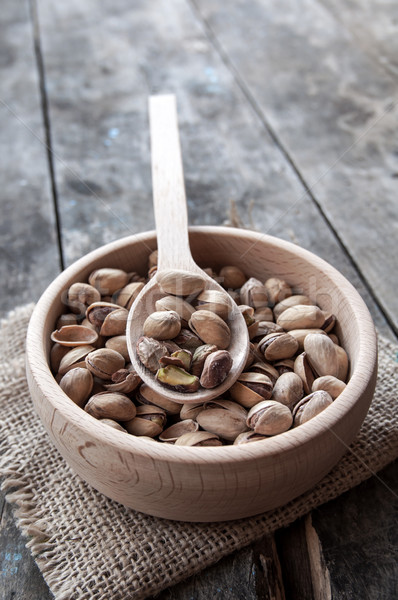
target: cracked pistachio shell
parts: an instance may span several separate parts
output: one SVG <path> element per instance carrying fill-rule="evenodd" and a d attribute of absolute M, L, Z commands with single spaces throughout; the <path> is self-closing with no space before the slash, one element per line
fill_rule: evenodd
<path fill-rule="evenodd" d="M 206 389 L 213 389 L 222 383 L 228 375 L 232 367 L 233 362 L 230 353 L 226 350 L 218 350 L 213 352 L 206 358 L 200 380 L 201 386 Z"/>
<path fill-rule="evenodd" d="M 200 426 L 205 430 L 215 434 L 229 441 L 234 441 L 237 436 L 247 429 L 246 421 L 247 413 L 244 408 L 237 403 L 225 400 L 218 400 L 216 399 L 204 405 L 204 409 L 197 415 L 196 419 Z"/>
<path fill-rule="evenodd" d="M 279 373 L 275 367 L 269 363 L 264 361 L 255 361 L 250 367 L 250 372 L 261 373 L 268 376 L 271 380 L 272 384 L 274 385 L 279 376 Z"/>
<path fill-rule="evenodd" d="M 318 333 L 322 335 L 328 335 L 321 329 L 317 328 L 313 329 L 312 328 L 308 329 L 298 329 L 290 330 L 289 333 L 292 336 L 297 340 L 298 344 L 298 351 L 301 352 L 304 350 L 304 341 L 307 336 L 308 335 L 312 333 Z"/>
<path fill-rule="evenodd" d="M 157 436 L 162 432 L 167 419 L 166 412 L 160 407 L 143 405 L 137 407 L 136 417 L 124 423 L 124 425 L 129 433 L 138 436 L 146 436 L 152 438 Z"/>
<path fill-rule="evenodd" d="M 304 393 L 308 394 L 312 391 L 312 387 L 314 380 L 314 375 L 309 363 L 306 352 L 303 352 L 297 356 L 294 363 L 294 372 L 301 378 L 303 385 Z"/>
<path fill-rule="evenodd" d="M 209 355 L 213 352 L 217 351 L 217 347 L 213 344 L 206 344 L 199 346 L 194 352 L 190 372 L 198 377 L 200 377 L 204 367 L 205 361 Z"/>
<path fill-rule="evenodd" d="M 159 440 L 164 442 L 173 443 L 184 434 L 188 433 L 192 433 L 198 431 L 199 425 L 195 420 L 187 419 L 176 423 L 165 429 L 159 436 Z"/>
<path fill-rule="evenodd" d="M 283 300 L 292 295 L 292 290 L 288 283 L 284 280 L 274 277 L 273 277 L 266 280 L 264 285 L 268 295 L 269 305 L 273 306 Z"/>
<path fill-rule="evenodd" d="M 92 304 L 87 308 L 86 313 L 86 317 L 90 323 L 94 325 L 96 328 L 100 329 L 106 317 L 112 312 L 121 308 L 119 306 L 110 302 L 100 301 Z"/>
<path fill-rule="evenodd" d="M 181 319 L 177 312 L 169 310 L 167 311 L 162 310 L 160 311 L 156 311 L 148 316 L 143 325 L 143 335 L 159 340 L 166 340 L 174 338 L 180 333 L 181 327 Z"/>
<path fill-rule="evenodd" d="M 231 335 L 229 327 L 219 316 L 212 312 L 207 310 L 198 310 L 190 317 L 189 326 L 196 335 L 207 344 L 214 344 L 220 349 L 227 349 L 230 343 Z"/>
<path fill-rule="evenodd" d="M 67 294 L 67 303 L 73 313 L 84 315 L 87 308 L 90 304 L 101 301 L 101 294 L 96 288 L 86 283 L 76 282 L 69 287 Z"/>
<path fill-rule="evenodd" d="M 116 429 L 125 433 L 127 433 L 127 430 L 123 427 L 116 421 L 112 419 L 104 418 L 103 419 L 99 419 L 101 422 L 113 428 L 114 429 Z"/>
<path fill-rule="evenodd" d="M 241 374 L 236 382 L 230 388 L 229 393 L 234 400 L 246 408 L 250 408 L 262 401 L 271 398 L 273 386 L 271 379 L 265 374 L 253 372 L 248 372 Z"/>
<path fill-rule="evenodd" d="M 210 432 L 204 431 L 197 431 L 190 433 L 185 433 L 176 440 L 175 445 L 182 446 L 200 447 L 205 446 L 221 446 L 223 445 L 221 441 L 217 435 Z"/>
<path fill-rule="evenodd" d="M 138 339 L 136 346 L 137 355 L 142 364 L 152 372 L 156 373 L 159 368 L 159 362 L 160 358 L 169 354 L 167 346 L 165 343 L 150 337 L 143 336 Z"/>
<path fill-rule="evenodd" d="M 73 348 L 66 353 L 62 358 L 59 365 L 58 373 L 62 375 L 71 369 L 78 367 L 86 367 L 85 359 L 88 354 L 95 350 L 94 346 L 88 345 Z"/>
<path fill-rule="evenodd" d="M 240 290 L 240 298 L 241 304 L 250 306 L 256 309 L 267 307 L 268 301 L 268 296 L 267 291 L 265 287 L 262 282 L 255 278 L 251 276 L 243 285 Z"/>
<path fill-rule="evenodd" d="M 111 379 L 112 383 L 104 385 L 104 388 L 109 391 L 116 392 L 121 392 L 126 394 L 130 393 L 136 389 L 141 382 L 141 378 L 133 369 L 123 368 L 117 371 L 112 375 Z"/>
<path fill-rule="evenodd" d="M 164 385 L 178 392 L 187 393 L 192 393 L 197 391 L 199 387 L 199 380 L 197 376 L 192 375 L 183 369 L 172 365 L 167 365 L 167 366 L 159 369 L 156 374 L 156 379 Z"/>
<path fill-rule="evenodd" d="M 247 418 L 247 425 L 257 433 L 268 436 L 275 435 L 285 432 L 291 427 L 293 420 L 292 413 L 288 407 L 278 402 L 271 400 L 266 400 L 254 406 L 249 412 Z"/>
<path fill-rule="evenodd" d="M 177 313 L 183 322 L 188 323 L 189 320 L 195 309 L 194 307 L 182 298 L 177 297 L 169 295 L 162 298 L 156 301 L 155 305 L 156 311 L 173 311 Z"/>
<path fill-rule="evenodd" d="M 251 430 L 249 431 L 243 432 L 242 434 L 238 435 L 236 439 L 234 441 L 234 445 L 238 445 L 250 443 L 257 441 L 268 439 L 269 436 L 266 436 L 255 432 Z"/>
<path fill-rule="evenodd" d="M 295 407 L 293 411 L 294 427 L 301 425 L 316 416 L 332 404 L 333 400 L 328 392 L 320 390 L 312 393 L 303 398 Z"/>
<path fill-rule="evenodd" d="M 86 355 L 85 360 L 87 368 L 97 377 L 101 379 L 110 379 L 115 372 L 124 367 L 125 361 L 122 355 L 118 352 L 114 350 L 106 348 L 100 348 Z"/>
<path fill-rule="evenodd" d="M 343 392 L 346 387 L 345 383 L 339 379 L 333 376 L 323 376 L 314 380 L 312 384 L 312 392 L 323 390 L 329 393 L 333 400 L 339 396 Z"/>
<path fill-rule="evenodd" d="M 319 307 L 315 305 L 296 305 L 285 310 L 277 319 L 277 324 L 287 331 L 297 329 L 322 328 L 325 321 L 325 315 Z"/>
<path fill-rule="evenodd" d="M 288 333 L 284 333 L 272 333 L 262 338 L 258 344 L 259 350 L 263 352 L 266 360 L 273 361 L 290 358 L 298 351 L 298 342 Z"/>
<path fill-rule="evenodd" d="M 84 409 L 87 413 L 96 418 L 108 418 L 117 421 L 127 421 L 135 417 L 136 411 L 136 407 L 129 397 L 119 392 L 110 392 L 106 391 L 93 395 L 88 401 Z"/>
<path fill-rule="evenodd" d="M 100 292 L 102 296 L 107 295 L 111 295 L 128 284 L 129 276 L 124 270 L 112 268 L 102 268 L 92 272 L 89 276 L 88 280 L 90 284 Z"/>
<path fill-rule="evenodd" d="M 284 330 L 280 326 L 275 323 L 271 321 L 257 321 L 258 325 L 256 333 L 252 340 L 257 342 L 261 341 L 264 337 L 273 333 L 284 333 Z"/>
<path fill-rule="evenodd" d="M 126 335 L 117 335 L 110 338 L 104 343 L 106 348 L 114 350 L 118 352 L 122 355 L 126 362 L 130 361 L 127 345 L 127 340 Z"/>
<path fill-rule="evenodd" d="M 230 309 L 230 301 L 227 294 L 224 292 L 216 290 L 205 290 L 201 292 L 197 298 L 197 309 L 203 309 L 208 310 L 216 314 L 224 320 L 227 320 L 229 315 Z"/>
<path fill-rule="evenodd" d="M 204 407 L 203 403 L 196 403 L 194 404 L 186 404 L 180 405 L 181 410 L 180 411 L 180 418 L 181 420 L 190 419 L 196 420 L 197 415 L 202 411 Z"/>
<path fill-rule="evenodd" d="M 136 394 L 136 401 L 141 405 L 153 405 L 158 407 L 162 409 L 169 415 L 176 415 L 180 413 L 181 408 L 181 404 L 175 402 L 163 396 L 154 390 L 146 384 L 142 384 Z"/>
<path fill-rule="evenodd" d="M 98 338 L 98 334 L 90 328 L 85 327 L 81 325 L 66 325 L 52 332 L 51 336 L 51 340 L 61 345 L 61 346 L 72 347 L 91 345 L 95 344 Z"/>
<path fill-rule="evenodd" d="M 128 315 L 128 311 L 123 308 L 119 308 L 109 313 L 105 318 L 102 324 L 100 331 L 100 335 L 108 337 L 123 335 L 126 333 L 126 328 Z"/>
<path fill-rule="evenodd" d="M 251 340 L 255 338 L 258 334 L 259 322 L 254 319 L 254 309 L 247 305 L 239 305 L 238 307 L 244 318 L 248 329 L 249 339 Z"/>
<path fill-rule="evenodd" d="M 129 283 L 125 286 L 116 294 L 115 303 L 124 308 L 128 310 L 130 309 L 134 301 L 143 288 L 145 284 L 141 281 L 134 281 Z"/>
<path fill-rule="evenodd" d="M 317 376 L 332 375 L 338 377 L 339 361 L 336 350 L 337 346 L 333 343 L 327 335 L 315 334 L 309 334 L 304 341 L 304 348 L 310 365 L 312 369 Z"/>
<path fill-rule="evenodd" d="M 273 365 L 277 370 L 280 376 L 281 374 L 288 372 L 294 372 L 294 360 L 290 358 L 288 359 L 284 359 L 277 361 L 274 362 Z"/>
<path fill-rule="evenodd" d="M 76 368 L 65 373 L 59 383 L 61 388 L 73 402 L 82 408 L 92 392 L 93 386 L 93 375 L 85 368 Z"/>
<path fill-rule="evenodd" d="M 223 266 L 219 273 L 219 278 L 221 285 L 227 289 L 235 290 L 242 287 L 246 281 L 246 276 L 243 271 L 239 268 L 235 266 Z"/>
<path fill-rule="evenodd" d="M 163 271 L 157 275 L 158 284 L 163 292 L 177 296 L 195 296 L 205 288 L 205 279 L 200 274 L 179 270 L 170 270 L 168 271 Z"/>
<path fill-rule="evenodd" d="M 303 396 L 303 384 L 301 378 L 296 374 L 292 372 L 286 372 L 279 377 L 275 384 L 272 395 L 272 399 L 286 406 L 291 410 L 294 406 Z"/>
<path fill-rule="evenodd" d="M 276 319 L 287 309 L 297 305 L 314 305 L 314 301 L 313 303 L 308 296 L 296 294 L 286 298 L 280 302 L 275 305 L 273 309 L 274 318 Z"/>

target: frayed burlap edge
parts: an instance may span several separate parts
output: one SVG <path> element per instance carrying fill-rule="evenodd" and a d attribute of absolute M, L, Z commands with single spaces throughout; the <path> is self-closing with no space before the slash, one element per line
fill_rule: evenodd
<path fill-rule="evenodd" d="M 145 598 L 213 564 L 226 555 L 277 529 L 288 525 L 314 508 L 338 496 L 373 475 L 398 456 L 398 415 L 395 409 L 398 378 L 397 347 L 383 337 L 379 339 L 379 377 L 374 400 L 357 439 L 335 468 L 313 489 L 282 507 L 255 517 L 224 523 L 178 523 L 147 516 L 117 504 L 97 492 L 73 473 L 54 449 L 33 410 L 28 396 L 24 365 L 24 342 L 27 325 L 33 305 L 14 310 L 2 323 L 0 330 L 0 447 L 1 453 L 0 472 L 7 501 L 13 504 L 18 527 L 28 539 L 27 543 L 56 600 L 120 600 Z M 21 437 L 24 429 L 31 433 Z"/>

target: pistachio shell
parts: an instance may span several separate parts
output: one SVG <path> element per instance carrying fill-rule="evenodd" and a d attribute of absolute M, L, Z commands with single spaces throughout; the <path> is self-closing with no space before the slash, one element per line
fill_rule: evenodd
<path fill-rule="evenodd" d="M 295 407 L 293 411 L 294 427 L 301 425 L 314 417 L 331 405 L 333 401 L 331 396 L 325 391 L 320 390 L 312 393 L 303 398 Z"/>
<path fill-rule="evenodd" d="M 228 375 L 232 367 L 233 362 L 230 353 L 225 350 L 219 350 L 209 354 L 205 361 L 203 370 L 200 379 L 201 386 L 206 389 L 213 389 L 222 383 Z"/>
<path fill-rule="evenodd" d="M 98 338 L 98 334 L 94 331 L 81 325 L 66 325 L 51 333 L 51 340 L 58 343 L 63 346 L 70 347 L 75 347 L 95 344 Z"/>
<path fill-rule="evenodd" d="M 57 373 L 62 359 L 70 350 L 68 347 L 62 346 L 56 342 L 52 347 L 50 353 L 50 363 L 51 369 L 53 373 Z"/>
<path fill-rule="evenodd" d="M 99 333 L 103 336 L 111 337 L 115 336 L 124 335 L 126 332 L 126 328 L 128 315 L 128 311 L 124 308 L 120 308 L 109 313 L 105 318 L 103 322 Z"/>
<path fill-rule="evenodd" d="M 228 299 L 228 295 L 224 292 L 216 290 L 203 290 L 197 298 L 197 309 L 203 309 L 208 310 L 216 314 L 224 320 L 227 320 L 231 309 L 230 300 Z"/>
<path fill-rule="evenodd" d="M 189 272 L 181 270 L 172 270 L 168 271 L 163 271 L 157 275 L 157 280 L 162 291 L 168 294 L 179 296 L 195 296 L 204 289 L 205 283 L 205 279 L 199 274 Z"/>
<path fill-rule="evenodd" d="M 203 446 L 221 446 L 222 442 L 217 435 L 206 431 L 197 431 L 193 432 L 185 433 L 176 440 L 175 445 L 184 446 L 200 447 Z"/>
<path fill-rule="evenodd" d="M 180 347 L 188 350 L 193 353 L 198 347 L 203 345 L 203 341 L 195 334 L 190 330 L 186 328 L 182 328 L 178 336 L 175 337 L 173 341 Z"/>
<path fill-rule="evenodd" d="M 99 420 L 101 421 L 101 422 L 113 428 L 114 429 L 127 433 L 127 430 L 123 427 L 116 421 L 112 419 L 104 418 Z"/>
<path fill-rule="evenodd" d="M 103 295 L 111 295 L 118 290 L 124 287 L 128 283 L 129 275 L 124 271 L 119 269 L 109 268 L 102 268 L 92 272 L 89 276 L 89 284 L 95 288 Z"/>
<path fill-rule="evenodd" d="M 286 372 L 279 377 L 275 384 L 272 395 L 272 399 L 286 406 L 291 410 L 292 410 L 294 406 L 303 396 L 303 384 L 301 378 L 296 374 L 292 372 Z"/>
<path fill-rule="evenodd" d="M 105 346 L 106 348 L 114 350 L 121 354 L 126 362 L 130 361 L 127 345 L 127 340 L 126 335 L 117 335 L 110 338 L 106 341 Z"/>
<path fill-rule="evenodd" d="M 298 344 L 298 352 L 302 352 L 304 348 L 304 341 L 307 335 L 311 333 L 318 333 L 322 335 L 328 335 L 322 329 L 316 328 L 313 329 L 311 328 L 307 329 L 298 329 L 290 330 L 289 333 L 291 335 L 297 340 Z"/>
<path fill-rule="evenodd" d="M 272 384 L 274 385 L 279 376 L 279 374 L 277 370 L 274 366 L 267 362 L 261 361 L 253 363 L 250 367 L 250 372 L 261 373 L 268 376 L 271 380 Z"/>
<path fill-rule="evenodd" d="M 114 350 L 106 348 L 101 348 L 89 353 L 85 358 L 86 366 L 93 374 L 101 379 L 110 379 L 115 372 L 124 367 L 125 361 L 121 354 Z"/>
<path fill-rule="evenodd" d="M 159 439 L 164 442 L 174 443 L 176 440 L 184 434 L 188 433 L 192 433 L 198 431 L 199 427 L 198 423 L 190 419 L 186 420 L 180 421 L 172 425 L 166 429 L 159 435 Z"/>
<path fill-rule="evenodd" d="M 284 310 L 277 320 L 277 324 L 284 328 L 287 331 L 298 329 L 321 328 L 325 321 L 325 315 L 319 307 L 314 305 L 297 305 Z"/>
<path fill-rule="evenodd" d="M 342 347 L 335 344 L 335 350 L 337 354 L 338 363 L 337 378 L 342 381 L 346 381 L 347 376 L 348 372 L 349 362 L 348 355 Z"/>
<path fill-rule="evenodd" d="M 200 377 L 201 373 L 202 373 L 206 358 L 213 352 L 217 351 L 217 347 L 213 344 L 206 344 L 198 347 L 195 351 L 193 355 L 191 368 L 190 371 L 193 375 Z"/>
<path fill-rule="evenodd" d="M 124 394 L 117 392 L 110 392 L 106 391 L 91 396 L 84 409 L 87 413 L 96 418 L 109 418 L 118 421 L 127 421 L 135 417 L 136 412 L 136 408 L 133 402 Z"/>
<path fill-rule="evenodd" d="M 230 441 L 234 441 L 237 436 L 247 429 L 246 422 L 246 418 L 247 414 L 243 407 L 236 403 L 228 401 L 215 400 L 206 404 L 203 410 L 198 414 L 196 419 L 200 426 L 207 431 L 214 433 L 224 439 Z"/>
<path fill-rule="evenodd" d="M 162 431 L 166 422 L 167 418 L 165 411 L 157 406 L 138 406 L 137 409 L 136 416 L 132 419 L 124 423 L 124 425 L 129 433 L 139 436 L 143 436 L 154 437 L 160 434 Z"/>
<path fill-rule="evenodd" d="M 181 406 L 180 415 L 180 419 L 182 420 L 187 419 L 191 419 L 196 420 L 197 415 L 204 409 L 203 403 L 198 403 L 196 404 L 184 404 Z"/>
<path fill-rule="evenodd" d="M 260 322 L 263 321 L 272 322 L 274 321 L 274 317 L 272 309 L 270 307 L 266 307 L 264 306 L 254 311 L 254 315 L 255 320 Z"/>
<path fill-rule="evenodd" d="M 62 358 L 60 362 L 58 371 L 60 375 L 64 374 L 71 369 L 82 366 L 85 366 L 85 359 L 88 354 L 95 350 L 94 346 L 88 345 L 73 348 L 66 353 Z"/>
<path fill-rule="evenodd" d="M 134 370 L 130 370 L 126 368 L 122 368 L 112 374 L 111 381 L 113 382 L 110 384 L 105 384 L 104 388 L 109 391 L 120 392 L 127 394 L 135 390 L 141 382 L 141 378 L 139 376 Z"/>
<path fill-rule="evenodd" d="M 86 283 L 76 282 L 69 287 L 67 294 L 67 303 L 73 313 L 84 315 L 87 308 L 90 304 L 101 301 L 101 294 L 96 288 Z"/>
<path fill-rule="evenodd" d="M 264 435 L 274 435 L 282 433 L 286 431 L 291 427 L 293 420 L 292 413 L 288 407 L 278 402 L 271 400 L 266 400 L 253 407 L 249 412 L 247 418 L 247 425 L 257 433 Z"/>
<path fill-rule="evenodd" d="M 63 326 L 70 325 L 77 325 L 78 323 L 77 314 L 73 313 L 65 313 L 60 316 L 57 321 L 56 325 L 56 329 L 60 330 Z"/>
<path fill-rule="evenodd" d="M 175 402 L 163 396 L 154 390 L 146 384 L 142 384 L 137 392 L 136 396 L 136 400 L 139 404 L 144 405 L 153 405 L 158 407 L 162 409 L 169 415 L 175 415 L 180 414 L 181 404 Z"/>
<path fill-rule="evenodd" d="M 174 296 L 166 296 L 156 301 L 155 306 L 157 311 L 173 311 L 177 313 L 183 322 L 188 323 L 189 320 L 195 309 L 191 304 L 181 298 Z"/>
<path fill-rule="evenodd" d="M 144 366 L 155 374 L 159 367 L 159 361 L 161 357 L 169 354 L 166 344 L 152 338 L 143 336 L 138 339 L 136 346 L 137 355 Z"/>
<path fill-rule="evenodd" d="M 223 266 L 219 273 L 219 277 L 221 285 L 227 289 L 231 289 L 235 290 L 242 287 L 246 281 L 246 277 L 243 271 L 239 268 L 235 266 Z"/>
<path fill-rule="evenodd" d="M 207 310 L 197 310 L 190 318 L 189 325 L 193 332 L 199 336 L 205 344 L 214 344 L 220 349 L 227 349 L 230 343 L 231 335 L 229 327 L 218 315 Z"/>
<path fill-rule="evenodd" d="M 280 302 L 275 305 L 273 309 L 274 318 L 276 319 L 288 308 L 290 308 L 299 304 L 302 305 L 312 305 L 314 304 L 307 295 L 303 295 L 296 294 L 286 298 Z"/>
<path fill-rule="evenodd" d="M 307 355 L 308 360 L 313 370 L 318 376 L 329 375 L 337 376 L 339 367 L 338 356 L 336 350 L 337 346 L 326 336 L 318 334 L 309 334 L 304 341 L 304 349 Z"/>
<path fill-rule="evenodd" d="M 148 270 L 155 266 L 157 266 L 158 260 L 158 250 L 155 250 L 151 252 L 148 258 Z"/>
<path fill-rule="evenodd" d="M 257 278 L 251 277 L 245 283 L 240 290 L 240 299 L 242 304 L 245 304 L 257 309 L 267 306 L 268 302 L 268 296 L 266 288 Z"/>
<path fill-rule="evenodd" d="M 173 365 L 184 369 L 189 372 L 192 360 L 192 354 L 190 351 L 183 349 L 179 349 L 174 352 L 169 356 L 165 356 L 161 358 L 159 362 L 161 366 Z"/>
<path fill-rule="evenodd" d="M 323 376 L 314 380 L 312 384 L 312 392 L 323 390 L 329 393 L 333 400 L 339 396 L 343 392 L 346 387 L 346 384 L 338 378 L 331 376 Z"/>
<path fill-rule="evenodd" d="M 268 295 L 269 305 L 273 306 L 293 294 L 291 288 L 287 282 L 281 279 L 273 277 L 266 280 L 264 285 Z"/>
<path fill-rule="evenodd" d="M 76 405 L 83 407 L 90 395 L 93 387 L 93 375 L 85 368 L 76 368 L 65 373 L 59 383 L 61 388 Z"/>
<path fill-rule="evenodd" d="M 297 356 L 294 363 L 294 371 L 301 379 L 303 383 L 304 394 L 310 394 L 311 390 L 314 379 L 314 375 L 309 363 L 306 352 L 303 352 Z"/>
<path fill-rule="evenodd" d="M 87 308 L 86 313 L 86 317 L 96 328 L 100 329 L 106 317 L 112 312 L 116 310 L 120 310 L 119 306 L 110 302 L 100 301 L 92 304 Z"/>
<path fill-rule="evenodd" d="M 171 339 L 177 336 L 181 329 L 181 319 L 177 312 L 169 310 L 167 311 L 162 310 L 154 312 L 148 316 L 143 325 L 143 335 L 159 340 L 164 340 Z"/>
<path fill-rule="evenodd" d="M 234 441 L 234 445 L 238 445 L 245 444 L 257 441 L 268 439 L 269 436 L 266 436 L 255 432 L 251 430 L 252 431 L 247 431 L 240 434 L 237 437 Z"/>
<path fill-rule="evenodd" d="M 144 287 L 144 283 L 141 281 L 134 281 L 129 283 L 121 289 L 118 292 L 115 299 L 115 303 L 124 308 L 128 310 L 130 309 L 135 299 Z"/>
<path fill-rule="evenodd" d="M 273 361 L 292 357 L 297 352 L 298 346 L 298 342 L 288 333 L 274 333 L 266 336 L 258 343 L 259 350 L 263 352 L 266 360 Z"/>

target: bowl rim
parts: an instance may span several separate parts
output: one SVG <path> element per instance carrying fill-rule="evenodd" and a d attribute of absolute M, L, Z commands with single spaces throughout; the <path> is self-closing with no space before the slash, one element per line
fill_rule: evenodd
<path fill-rule="evenodd" d="M 189 226 L 190 233 L 211 234 L 226 238 L 236 234 L 257 243 L 264 243 L 294 254 L 323 272 L 338 285 L 344 295 L 349 294 L 351 303 L 361 310 L 361 320 L 357 322 L 359 350 L 357 364 L 344 391 L 327 409 L 306 423 L 280 434 L 255 443 L 215 447 L 190 447 L 156 443 L 110 428 L 87 413 L 73 402 L 62 390 L 51 372 L 45 352 L 44 332 L 40 325 L 44 321 L 49 308 L 73 275 L 86 268 L 91 262 L 131 244 L 144 243 L 150 250 L 157 233 L 153 230 L 124 237 L 99 247 L 74 262 L 56 277 L 43 293 L 35 307 L 29 323 L 26 342 L 26 355 L 27 367 L 37 387 L 53 408 L 61 413 L 85 434 L 96 437 L 100 434 L 101 440 L 120 450 L 170 463 L 179 463 L 183 457 L 198 463 L 227 463 L 231 461 L 252 461 L 260 458 L 276 456 L 288 450 L 313 442 L 316 437 L 333 428 L 352 408 L 371 383 L 377 361 L 376 333 L 371 316 L 363 300 L 355 288 L 339 271 L 317 255 L 290 242 L 265 234 L 231 227 L 211 226 Z"/>

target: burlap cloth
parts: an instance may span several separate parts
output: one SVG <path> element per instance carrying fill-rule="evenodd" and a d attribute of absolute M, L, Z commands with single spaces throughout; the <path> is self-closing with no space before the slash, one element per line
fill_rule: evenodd
<path fill-rule="evenodd" d="M 7 500 L 14 505 L 18 525 L 28 539 L 27 544 L 57 600 L 138 600 L 155 593 L 207 567 L 229 553 L 246 545 L 265 534 L 287 525 L 317 506 L 336 497 L 369 477 L 398 456 L 398 413 L 396 406 L 398 375 L 398 347 L 379 337 L 379 377 L 375 397 L 368 415 L 354 444 L 337 466 L 315 488 L 281 508 L 254 517 L 226 523 L 196 524 L 173 522 L 147 516 L 124 507 L 100 494 L 73 473 L 52 445 L 32 407 L 25 377 L 24 356 L 24 342 L 28 322 L 33 306 L 18 308 L 1 323 L 0 331 L 0 429 L 2 489 L 7 492 Z"/>

